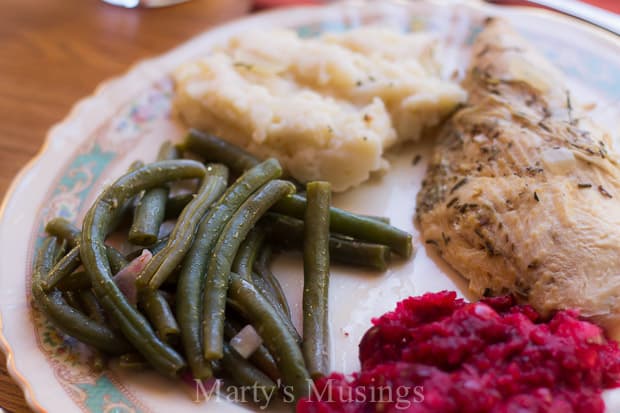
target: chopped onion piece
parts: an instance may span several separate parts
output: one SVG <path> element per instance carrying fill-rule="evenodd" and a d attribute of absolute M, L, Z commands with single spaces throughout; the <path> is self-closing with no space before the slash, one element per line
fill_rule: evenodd
<path fill-rule="evenodd" d="M 136 282 L 138 274 L 141 272 L 152 257 L 152 253 L 148 249 L 144 249 L 141 255 L 133 260 L 126 266 L 119 271 L 113 278 L 114 281 L 130 303 L 135 306 L 137 302 L 137 291 Z"/>
<path fill-rule="evenodd" d="M 246 359 L 252 355 L 260 346 L 262 344 L 262 340 L 256 331 L 252 326 L 248 324 L 244 327 L 230 340 L 230 344 L 242 357 Z"/>

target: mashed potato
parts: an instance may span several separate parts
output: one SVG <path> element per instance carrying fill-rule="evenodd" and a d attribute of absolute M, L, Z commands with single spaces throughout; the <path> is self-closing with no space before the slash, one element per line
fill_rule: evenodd
<path fill-rule="evenodd" d="M 385 29 L 364 28 L 310 39 L 301 39 L 292 31 L 262 31 L 245 33 L 231 39 L 227 45 L 198 60 L 183 65 L 174 74 L 176 88 L 175 109 L 186 124 L 212 133 L 245 148 L 259 157 L 276 157 L 293 177 L 303 182 L 318 179 L 330 181 L 335 191 L 341 191 L 366 181 L 372 172 L 385 169 L 389 166 L 383 155 L 384 151 L 399 141 L 419 139 L 424 129 L 436 125 L 467 97 L 458 85 L 439 78 L 439 62 L 435 59 L 437 43 L 429 34 L 403 34 Z"/>

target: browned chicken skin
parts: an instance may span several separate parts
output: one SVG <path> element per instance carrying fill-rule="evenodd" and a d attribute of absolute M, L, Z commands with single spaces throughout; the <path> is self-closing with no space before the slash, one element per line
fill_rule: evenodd
<path fill-rule="evenodd" d="M 473 46 L 472 59 L 464 85 L 469 93 L 468 103 L 443 128 L 417 201 L 417 215 L 422 235 L 429 248 L 436 248 L 445 260 L 469 281 L 470 290 L 477 295 L 512 293 L 543 313 L 562 308 L 578 308 L 582 314 L 608 324 L 620 317 L 620 168 L 615 154 L 611 153 L 610 137 L 599 130 L 578 111 L 560 74 L 502 20 L 490 18 Z"/>

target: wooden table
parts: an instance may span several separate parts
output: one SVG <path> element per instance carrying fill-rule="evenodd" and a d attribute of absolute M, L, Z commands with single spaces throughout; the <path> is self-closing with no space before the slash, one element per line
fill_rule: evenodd
<path fill-rule="evenodd" d="M 44 141 L 47 130 L 66 115 L 76 101 L 92 93 L 98 84 L 109 77 L 123 74 L 130 65 L 138 60 L 161 53 L 218 23 L 246 14 L 250 8 L 251 0 L 193 0 L 185 4 L 159 9 L 128 10 L 107 5 L 97 0 L 3 0 L 0 15 L 0 198 L 4 196 L 14 176 L 38 151 Z M 15 413 L 29 412 L 20 390 L 7 375 L 4 356 L 0 354 L 0 406 Z"/>

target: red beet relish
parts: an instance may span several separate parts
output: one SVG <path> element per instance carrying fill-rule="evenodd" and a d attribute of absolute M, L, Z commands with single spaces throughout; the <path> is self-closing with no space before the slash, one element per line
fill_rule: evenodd
<path fill-rule="evenodd" d="M 549 320 L 543 320 L 531 306 L 517 305 L 512 297 L 489 298 L 476 303 L 469 303 L 457 298 L 455 292 L 439 292 L 406 299 L 397 304 L 396 310 L 373 320 L 373 327 L 368 330 L 360 344 L 361 371 L 349 378 L 337 373 L 318 380 L 310 398 L 300 401 L 297 406 L 297 413 L 439 412 L 444 413 L 550 413 L 603 413 L 605 408 L 601 395 L 602 389 L 620 387 L 620 351 L 616 342 L 608 340 L 598 326 L 580 319 L 575 311 L 559 311 Z"/>

